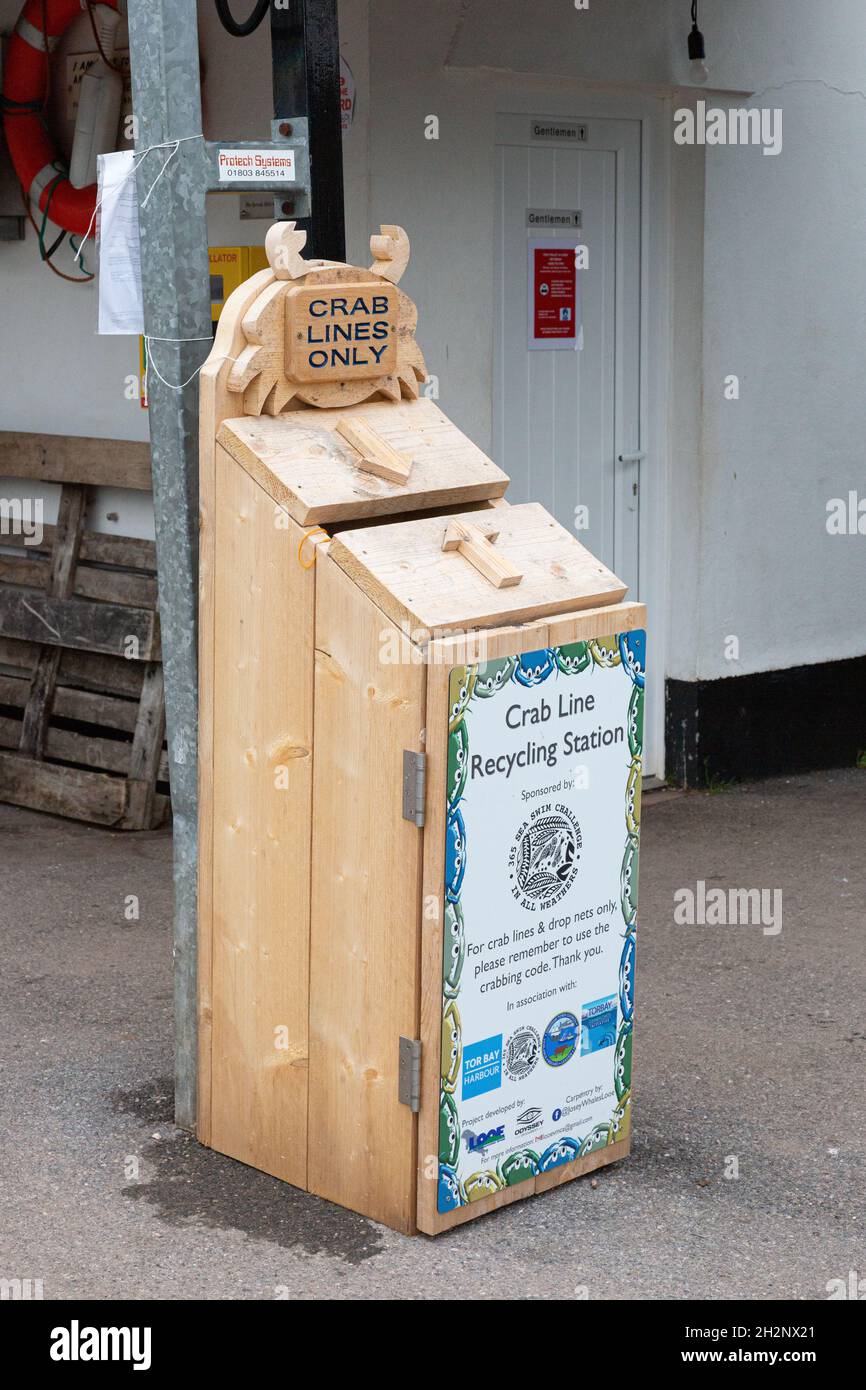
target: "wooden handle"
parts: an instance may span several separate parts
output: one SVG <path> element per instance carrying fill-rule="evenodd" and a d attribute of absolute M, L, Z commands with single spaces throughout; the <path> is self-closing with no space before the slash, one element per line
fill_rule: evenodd
<path fill-rule="evenodd" d="M 456 550 L 496 588 L 510 587 L 520 584 L 523 575 L 511 562 L 494 548 L 493 542 L 498 538 L 499 531 L 482 531 L 478 526 L 453 518 L 447 526 L 442 546 L 443 551 Z"/>
<path fill-rule="evenodd" d="M 391 482 L 405 486 L 408 482 L 412 465 L 411 457 L 402 455 L 372 427 L 364 420 L 355 416 L 344 416 L 337 421 L 336 430 L 361 456 L 357 466 L 365 471 L 384 478 Z"/>

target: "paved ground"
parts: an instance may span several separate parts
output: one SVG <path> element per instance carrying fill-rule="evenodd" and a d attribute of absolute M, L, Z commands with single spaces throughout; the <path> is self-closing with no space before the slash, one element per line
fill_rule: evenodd
<path fill-rule="evenodd" d="M 599 1175 L 490 1216 L 437 1240 L 406 1239 L 199 1147 L 171 1124 L 170 840 L 165 834 L 122 837 L 0 806 L 3 1026 L 0 1146 L 0 1277 L 43 1278 L 45 1297 L 213 1299 L 302 1298 L 571 1298 L 584 1289 L 590 1298 L 826 1298 L 828 1280 L 866 1274 L 864 935 L 866 773 L 851 770 L 738 787 L 715 794 L 658 794 L 646 808 L 643 828 L 634 1153 L 629 1161 Z M 675 926 L 673 893 L 700 880 L 709 886 L 782 888 L 783 930 L 769 937 L 757 926 Z M 140 921 L 125 921 L 125 898 L 140 899 Z M 724 1177 L 730 1155 L 739 1161 L 739 1179 Z"/>

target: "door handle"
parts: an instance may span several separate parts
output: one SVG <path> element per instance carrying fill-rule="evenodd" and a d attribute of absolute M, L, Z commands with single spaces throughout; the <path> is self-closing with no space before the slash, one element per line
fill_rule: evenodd
<path fill-rule="evenodd" d="M 623 464 L 638 463 L 642 462 L 647 456 L 646 451 L 636 451 L 628 453 L 621 453 L 618 457 L 618 462 Z"/>

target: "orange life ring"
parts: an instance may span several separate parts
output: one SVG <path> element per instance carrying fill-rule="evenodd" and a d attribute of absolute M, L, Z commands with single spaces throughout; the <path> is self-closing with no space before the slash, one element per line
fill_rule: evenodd
<path fill-rule="evenodd" d="M 50 53 L 72 21 L 86 9 L 83 0 L 27 0 L 8 45 L 2 95 L 4 131 L 13 166 L 27 197 L 35 201 L 43 213 L 50 202 L 49 220 L 73 235 L 82 236 L 87 232 L 96 204 L 96 184 L 74 189 L 62 170 L 57 151 L 46 126 L 42 109 Z M 118 9 L 118 0 L 99 0 L 110 8 Z M 43 32 L 43 18 L 48 32 Z"/>

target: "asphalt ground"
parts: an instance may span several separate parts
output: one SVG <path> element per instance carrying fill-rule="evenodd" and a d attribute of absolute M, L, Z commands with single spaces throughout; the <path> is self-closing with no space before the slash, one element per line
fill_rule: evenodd
<path fill-rule="evenodd" d="M 1 989 L 0 1278 L 41 1279 L 45 1299 L 735 1299 L 827 1299 L 834 1280 L 866 1279 L 866 1136 L 864 1087 L 866 942 L 866 771 L 842 770 L 700 793 L 657 793 L 646 799 L 642 835 L 632 1156 L 620 1164 L 432 1239 L 406 1238 L 205 1149 L 172 1124 L 170 834 L 116 834 L 0 806 Z M 674 894 L 700 881 L 710 888 L 763 888 L 782 892 L 782 929 L 774 935 L 759 925 L 678 925 Z M 130 894 L 139 899 L 139 920 L 126 920 Z"/>

